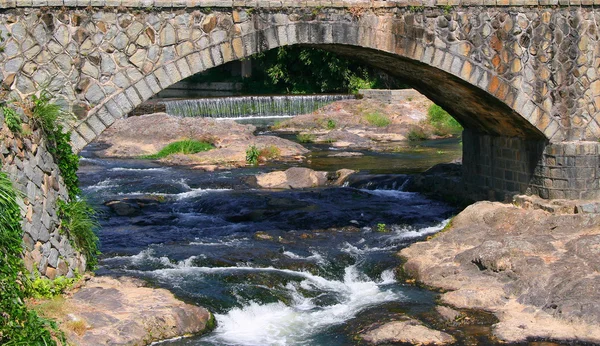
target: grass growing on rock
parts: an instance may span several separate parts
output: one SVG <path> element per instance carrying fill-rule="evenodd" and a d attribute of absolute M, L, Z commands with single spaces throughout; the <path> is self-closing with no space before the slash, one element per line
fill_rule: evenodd
<path fill-rule="evenodd" d="M 87 269 L 94 270 L 97 264 L 97 257 L 100 253 L 98 246 L 99 240 L 95 232 L 99 227 L 96 211 L 89 205 L 85 199 L 73 200 L 68 203 L 58 200 L 58 212 L 61 222 L 59 232 L 68 233 L 75 248 L 83 253 L 87 260 Z"/>
<path fill-rule="evenodd" d="M 314 142 L 316 137 L 315 136 L 314 134 L 305 133 L 301 133 L 296 136 L 297 140 L 301 143 L 312 143 Z"/>
<path fill-rule="evenodd" d="M 155 154 L 142 156 L 142 158 L 147 159 L 161 159 L 173 154 L 195 154 L 200 152 L 207 151 L 213 149 L 212 144 L 206 142 L 188 139 L 171 143 L 166 146 L 157 153 Z"/>
<path fill-rule="evenodd" d="M 371 112 L 373 113 L 368 113 L 365 117 L 365 119 L 370 125 L 378 127 L 384 127 L 388 126 L 391 122 L 391 120 L 386 116 L 378 112 Z"/>

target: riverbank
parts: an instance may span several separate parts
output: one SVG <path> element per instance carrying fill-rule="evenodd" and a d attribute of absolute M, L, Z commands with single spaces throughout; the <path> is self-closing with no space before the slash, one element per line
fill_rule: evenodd
<path fill-rule="evenodd" d="M 50 299 L 33 300 L 28 304 L 41 315 L 55 320 L 65 334 L 69 345 L 89 346 L 102 345 L 146 345 L 153 342 L 178 337 L 203 334 L 213 329 L 215 324 L 213 315 L 203 307 L 187 304 L 176 299 L 172 293 L 164 289 L 148 287 L 142 280 L 126 277 L 113 278 L 109 277 L 88 277 L 83 280 L 71 291 Z"/>
<path fill-rule="evenodd" d="M 600 218 L 597 213 L 597 205 L 593 203 L 576 204 L 558 201 L 539 201 L 529 198 L 520 198 L 516 201 L 523 206 L 490 202 L 479 202 L 468 207 L 452 220 L 451 225 L 428 241 L 415 243 L 399 252 L 406 261 L 403 266 L 405 272 L 421 284 L 445 291 L 439 300 L 444 304 L 463 309 L 480 309 L 494 313 L 499 320 L 493 327 L 493 335 L 504 342 L 522 342 L 532 338 L 541 339 L 600 343 L 600 331 L 597 327 L 600 320 L 600 293 L 597 289 L 600 284 Z"/>
<path fill-rule="evenodd" d="M 424 96 L 413 90 L 400 90 L 407 95 L 401 100 L 390 102 L 372 99 L 344 100 L 334 102 L 311 113 L 300 115 L 278 123 L 271 127 L 274 132 L 297 134 L 297 138 L 302 142 L 326 143 L 335 148 L 372 150 L 373 151 L 395 151 L 398 142 L 415 141 L 417 144 L 419 140 L 445 138 L 453 136 L 447 129 L 433 126 L 428 119 L 428 112 L 434 104 Z"/>

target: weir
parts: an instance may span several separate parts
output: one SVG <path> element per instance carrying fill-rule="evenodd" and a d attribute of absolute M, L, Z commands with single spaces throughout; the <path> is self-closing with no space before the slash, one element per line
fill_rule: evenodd
<path fill-rule="evenodd" d="M 235 118 L 254 117 L 284 117 L 310 113 L 326 105 L 335 101 L 354 98 L 354 95 L 285 95 L 281 96 L 250 96 L 215 98 L 208 98 L 177 100 L 159 102 L 166 106 L 166 112 L 171 115 L 187 117 Z"/>

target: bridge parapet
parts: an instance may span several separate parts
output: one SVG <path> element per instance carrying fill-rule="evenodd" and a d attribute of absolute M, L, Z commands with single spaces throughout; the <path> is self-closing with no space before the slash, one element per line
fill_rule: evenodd
<path fill-rule="evenodd" d="M 0 8 L 6 9 L 11 8 L 62 7 L 78 8 L 95 7 L 109 7 L 173 9 L 188 8 L 249 8 L 275 10 L 294 8 L 361 8 L 378 9 L 411 8 L 415 10 L 421 10 L 427 8 L 444 7 L 469 7 L 474 6 L 497 7 L 505 7 L 556 6 L 567 7 L 572 6 L 576 7 L 600 5 L 600 0 L 396 0 L 377 1 L 365 0 L 349 0 L 343 1 L 329 0 L 312 1 L 302 0 L 284 0 L 280 1 L 266 0 L 129 0 L 0 0 Z"/>

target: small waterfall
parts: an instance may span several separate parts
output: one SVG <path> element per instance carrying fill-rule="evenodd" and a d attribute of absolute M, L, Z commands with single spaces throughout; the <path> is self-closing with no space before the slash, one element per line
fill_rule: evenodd
<path fill-rule="evenodd" d="M 238 118 L 279 117 L 293 116 L 301 114 L 310 113 L 326 105 L 335 101 L 354 98 L 354 95 L 299 95 L 287 96 L 248 96 L 236 97 L 192 99 L 168 101 L 161 102 L 166 105 L 166 112 L 171 115 L 186 117 Z"/>

